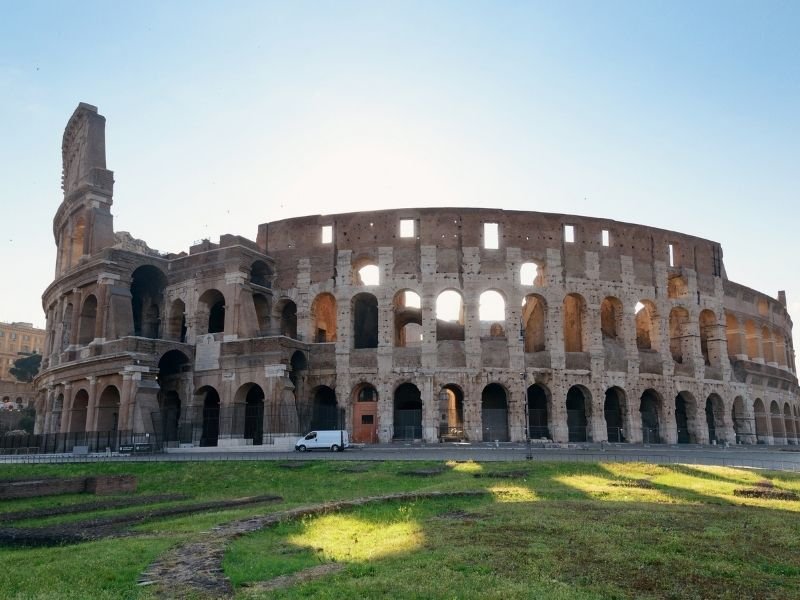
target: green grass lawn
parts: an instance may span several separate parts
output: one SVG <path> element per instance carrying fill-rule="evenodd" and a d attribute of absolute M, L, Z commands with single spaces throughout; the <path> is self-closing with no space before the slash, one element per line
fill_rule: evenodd
<path fill-rule="evenodd" d="M 778 489 L 800 492 L 800 477 L 789 474 L 717 467 L 565 463 L 366 463 L 364 472 L 345 472 L 354 463 L 313 461 L 293 470 L 274 462 L 226 462 L 0 466 L 0 477 L 129 473 L 139 476 L 138 495 L 176 492 L 190 495 L 193 502 L 267 494 L 280 494 L 285 502 L 152 521 L 134 528 L 133 536 L 47 548 L 0 548 L 0 598 L 148 598 L 152 592 L 135 584 L 140 573 L 166 549 L 198 537 L 215 525 L 239 518 L 306 504 L 404 491 L 488 490 L 487 496 L 387 502 L 281 524 L 234 540 L 226 553 L 224 567 L 241 598 L 773 598 L 800 598 L 800 501 L 734 497 L 733 491 L 767 479 Z M 3 512 L 95 500 L 91 495 L 0 501 L 0 523 Z M 319 565 L 337 565 L 338 570 L 266 593 L 254 585 L 282 575 L 302 574 Z M 2 525 L 31 527 L 137 511 L 129 508 Z M 402 472 L 443 466 L 441 474 L 423 477 Z M 493 473 L 515 471 L 513 478 L 493 477 Z"/>

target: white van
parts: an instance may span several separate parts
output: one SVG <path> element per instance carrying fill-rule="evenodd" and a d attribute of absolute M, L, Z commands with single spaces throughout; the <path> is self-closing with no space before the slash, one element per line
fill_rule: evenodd
<path fill-rule="evenodd" d="M 312 431 L 297 440 L 295 447 L 296 451 L 304 452 L 307 450 L 324 448 L 333 451 L 342 451 L 349 446 L 349 436 L 347 430 L 320 430 L 318 431 Z"/>

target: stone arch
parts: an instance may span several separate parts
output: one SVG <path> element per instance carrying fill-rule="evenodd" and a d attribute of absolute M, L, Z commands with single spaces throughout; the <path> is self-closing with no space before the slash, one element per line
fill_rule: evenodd
<path fill-rule="evenodd" d="M 447 384 L 441 387 L 438 398 L 440 419 L 439 422 L 439 437 L 440 441 L 458 441 L 466 439 L 464 424 L 464 394 L 460 386 L 453 384 Z"/>
<path fill-rule="evenodd" d="M 621 301 L 615 297 L 610 296 L 603 299 L 600 309 L 601 323 L 601 332 L 604 340 L 616 340 L 620 337 L 622 329 L 622 323 L 623 307 Z"/>
<path fill-rule="evenodd" d="M 549 388 L 543 384 L 536 383 L 528 387 L 527 392 L 528 426 L 528 437 L 536 439 L 544 438 L 549 439 L 551 438 L 549 423 L 550 410 L 552 399 Z"/>
<path fill-rule="evenodd" d="M 726 336 L 729 356 L 735 359 L 736 355 L 741 355 L 745 353 L 742 343 L 742 333 L 740 329 L 740 325 L 735 315 L 729 312 L 725 312 L 726 322 Z"/>
<path fill-rule="evenodd" d="M 510 440 L 509 432 L 508 413 L 508 396 L 505 388 L 501 385 L 497 383 L 491 383 L 484 387 L 481 397 L 482 423 L 483 441 L 487 442 L 494 441 L 501 441 L 506 442 Z"/>
<path fill-rule="evenodd" d="M 492 337 L 505 337 L 505 329 L 504 324 L 506 320 L 506 303 L 504 295 L 497 290 L 491 289 L 481 293 L 479 297 L 479 320 L 481 323 L 481 335 L 488 335 Z"/>
<path fill-rule="evenodd" d="M 234 397 L 234 402 L 236 406 L 244 405 L 244 423 L 238 427 L 244 427 L 238 431 L 243 433 L 244 439 L 249 441 L 254 445 L 262 445 L 264 441 L 265 397 L 263 389 L 257 384 L 252 382 L 248 382 L 239 387 Z"/>
<path fill-rule="evenodd" d="M 694 396 L 690 393 L 686 391 L 680 391 L 675 398 L 675 419 L 677 430 L 677 440 L 678 444 L 698 443 L 700 441 L 696 433 L 697 405 Z"/>
<path fill-rule="evenodd" d="M 661 423 L 665 423 L 664 404 L 663 398 L 659 393 L 652 389 L 646 389 L 642 394 L 640 398 L 640 405 L 639 409 L 640 413 L 642 432 L 642 440 L 644 444 L 662 442 Z"/>
<path fill-rule="evenodd" d="M 403 289 L 396 293 L 393 300 L 394 324 L 394 346 L 399 347 L 416 347 L 420 345 L 422 333 L 421 300 L 420 296 L 414 290 Z"/>
<path fill-rule="evenodd" d="M 422 439 L 422 402 L 420 390 L 414 384 L 407 382 L 399 385 L 394 392 L 394 439 Z"/>
<path fill-rule="evenodd" d="M 293 339 L 297 339 L 297 306 L 295 302 L 288 298 L 282 298 L 275 304 L 275 310 L 277 314 L 279 325 L 279 334 Z"/>
<path fill-rule="evenodd" d="M 158 339 L 160 334 L 161 316 L 163 312 L 164 293 L 167 283 L 167 279 L 164 273 L 158 268 L 152 265 L 142 265 L 133 271 L 131 278 L 131 284 L 130 289 L 134 331 L 132 335 L 154 339 Z"/>
<path fill-rule="evenodd" d="M 97 407 L 97 413 L 95 429 L 99 432 L 116 432 L 118 428 L 120 404 L 120 393 L 118 388 L 114 385 L 108 385 L 103 390 L 98 400 Z"/>
<path fill-rule="evenodd" d="M 204 386 L 197 390 L 196 394 L 201 399 L 202 415 L 202 420 L 200 446 L 206 447 L 217 446 L 219 437 L 220 427 L 220 397 L 216 389 L 211 386 Z"/>
<path fill-rule="evenodd" d="M 378 407 L 378 394 L 377 390 L 371 383 L 365 382 L 361 382 L 354 387 L 352 395 L 353 403 L 353 441 L 357 443 L 376 443 L 378 439 L 379 416 Z"/>
<path fill-rule="evenodd" d="M 758 444 L 764 444 L 768 443 L 769 437 L 769 429 L 768 416 L 763 402 L 761 398 L 756 398 L 753 405 L 753 409 L 755 421 L 756 436 Z"/>
<path fill-rule="evenodd" d="M 199 297 L 198 306 L 198 332 L 201 334 L 209 333 L 207 334 L 222 333 L 225 331 L 225 325 L 226 303 L 224 295 L 218 290 L 213 288 L 207 290 Z"/>
<path fill-rule="evenodd" d="M 708 434 L 708 441 L 712 444 L 725 441 L 724 424 L 724 403 L 722 399 L 718 394 L 713 393 L 708 396 L 705 406 L 705 418 Z"/>
<path fill-rule="evenodd" d="M 522 323 L 524 335 L 524 351 L 527 353 L 546 351 L 546 329 L 547 307 L 545 299 L 541 295 L 535 294 L 530 294 L 525 297 L 522 314 Z"/>
<path fill-rule="evenodd" d="M 334 390 L 330 387 L 325 385 L 320 385 L 313 390 L 312 403 L 312 412 L 309 430 L 334 430 L 341 429 L 340 425 L 339 412 L 336 394 Z"/>
<path fill-rule="evenodd" d="M 587 347 L 585 336 L 589 332 L 586 326 L 587 312 L 586 303 L 584 299 L 580 294 L 575 293 L 570 293 L 564 297 L 563 305 L 564 352 L 582 352 L 586 351 Z"/>
<path fill-rule="evenodd" d="M 733 403 L 732 410 L 732 418 L 735 437 L 737 443 L 741 443 L 752 433 L 750 428 L 748 425 L 748 421 L 745 410 L 744 400 L 742 396 L 736 396 Z"/>
<path fill-rule="evenodd" d="M 89 398 L 88 392 L 84 389 L 81 389 L 76 392 L 71 405 L 69 428 L 70 433 L 85 433 L 87 429 L 88 406 Z"/>
<path fill-rule="evenodd" d="M 716 316 L 711 310 L 703 309 L 699 316 L 699 326 L 701 351 L 705 365 L 709 366 L 713 365 L 718 366 L 720 362 L 720 357 L 714 352 L 714 348 L 709 346 L 709 341 L 713 342 L 716 336 L 717 322 Z"/>
<path fill-rule="evenodd" d="M 97 314 L 97 297 L 91 293 L 84 301 L 81 309 L 79 326 L 78 345 L 88 345 L 95 337 L 95 333 Z"/>
<path fill-rule="evenodd" d="M 380 285 L 380 270 L 377 261 L 371 256 L 364 255 L 358 258 L 353 261 L 353 284 L 359 286 L 375 286 Z"/>
<path fill-rule="evenodd" d="M 652 350 L 657 349 L 657 340 L 659 329 L 658 316 L 655 304 L 651 301 L 645 299 L 638 302 L 635 308 L 636 342 L 638 350 Z"/>
<path fill-rule="evenodd" d="M 167 336 L 171 339 L 185 343 L 187 330 L 186 321 L 186 314 L 185 303 L 180 299 L 175 299 L 171 304 L 169 308 L 169 314 L 167 322 Z"/>
<path fill-rule="evenodd" d="M 261 293 L 253 293 L 252 296 L 259 336 L 265 336 L 270 334 L 270 318 L 272 310 L 271 305 L 271 298 Z"/>
<path fill-rule="evenodd" d="M 162 392 L 160 395 L 160 407 L 162 423 L 162 433 L 163 441 L 168 445 L 172 442 L 178 442 L 180 439 L 180 424 L 182 405 L 178 391 L 170 389 Z"/>
<path fill-rule="evenodd" d="M 355 295 L 352 299 L 352 319 L 353 345 L 354 349 L 378 348 L 378 302 L 376 297 L 372 293 L 363 292 Z"/>
<path fill-rule="evenodd" d="M 772 430 L 773 443 L 785 443 L 786 437 L 781 411 L 777 402 L 774 399 L 770 404 L 770 414 Z"/>
<path fill-rule="evenodd" d="M 265 288 L 271 288 L 272 277 L 273 275 L 272 270 L 263 260 L 256 260 L 251 264 L 250 271 L 250 280 L 251 284 Z"/>
<path fill-rule="evenodd" d="M 585 442 L 589 440 L 588 425 L 588 413 L 591 409 L 591 394 L 588 389 L 580 385 L 573 385 L 568 391 L 566 398 L 567 424 L 568 430 L 568 441 L 573 442 Z"/>
<path fill-rule="evenodd" d="M 626 395 L 623 389 L 617 386 L 614 386 L 607 389 L 605 393 L 604 408 L 604 415 L 606 424 L 607 436 L 607 441 L 619 443 L 628 441 L 627 437 L 625 424 L 627 419 L 627 402 Z"/>
<path fill-rule="evenodd" d="M 337 341 L 337 305 L 335 297 L 331 293 L 325 292 L 316 296 L 311 304 L 310 315 L 310 321 L 311 329 L 309 339 L 313 340 L 317 343 L 331 343 Z"/>
<path fill-rule="evenodd" d="M 788 402 L 784 404 L 784 425 L 787 443 L 793 444 L 797 444 L 797 434 L 796 427 L 789 403 Z"/>
<path fill-rule="evenodd" d="M 436 336 L 437 334 L 437 341 L 444 341 L 448 340 L 459 341 L 465 341 L 465 309 L 462 294 L 456 290 L 452 289 L 445 289 L 437 296 L 435 308 L 437 325 Z"/>
<path fill-rule="evenodd" d="M 675 307 L 670 311 L 669 320 L 670 350 L 674 362 L 679 364 L 683 363 L 689 359 L 691 355 L 691 350 L 689 328 L 689 313 L 684 307 Z"/>

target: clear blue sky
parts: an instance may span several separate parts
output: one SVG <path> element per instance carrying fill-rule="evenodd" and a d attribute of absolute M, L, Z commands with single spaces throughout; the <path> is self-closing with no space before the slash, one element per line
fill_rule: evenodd
<path fill-rule="evenodd" d="M 255 239 L 257 223 L 298 215 L 405 206 L 463 205 L 575 213 L 658 226 L 721 241 L 729 278 L 775 296 L 785 288 L 795 318 L 800 318 L 799 225 L 800 155 L 800 3 L 796 2 L 347 2 L 49 2 L 0 0 L 0 262 L 3 280 L 14 282 L 0 294 L 0 320 L 44 323 L 40 297 L 53 275 L 55 254 L 51 222 L 60 201 L 61 137 L 67 120 L 80 100 L 95 104 L 107 118 L 107 166 L 115 172 L 114 224 L 162 251 L 185 251 L 193 241 L 232 232 Z"/>

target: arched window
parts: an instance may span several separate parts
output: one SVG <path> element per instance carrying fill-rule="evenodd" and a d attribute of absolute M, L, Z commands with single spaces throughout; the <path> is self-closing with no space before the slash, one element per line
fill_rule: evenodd
<path fill-rule="evenodd" d="M 586 316 L 586 305 L 583 297 L 578 294 L 569 294 L 564 298 L 563 307 L 564 341 L 564 346 L 565 352 L 582 352 L 586 350 L 584 343 L 584 323 Z"/>
<path fill-rule="evenodd" d="M 97 314 L 97 298 L 93 295 L 89 295 L 84 301 L 80 317 L 78 344 L 85 345 L 91 342 L 94 338 Z"/>
<path fill-rule="evenodd" d="M 437 341 L 452 340 L 464 341 L 464 326 L 465 320 L 463 299 L 460 293 L 454 290 L 445 290 L 438 295 L 436 301 L 437 337 Z"/>
<path fill-rule="evenodd" d="M 545 327 L 546 319 L 546 304 L 543 297 L 535 294 L 526 295 L 523 307 L 522 318 L 524 333 L 524 351 L 528 353 L 546 351 L 546 331 Z"/>
<path fill-rule="evenodd" d="M 329 293 L 322 293 L 315 298 L 311 306 L 310 319 L 312 328 L 311 337 L 316 343 L 324 343 L 335 342 L 337 338 L 337 306 L 335 297 Z"/>
<path fill-rule="evenodd" d="M 399 347 L 412 347 L 420 345 L 422 338 L 421 315 L 421 298 L 416 292 L 409 290 L 401 290 L 395 294 L 393 302 L 394 318 L 394 346 Z"/>

